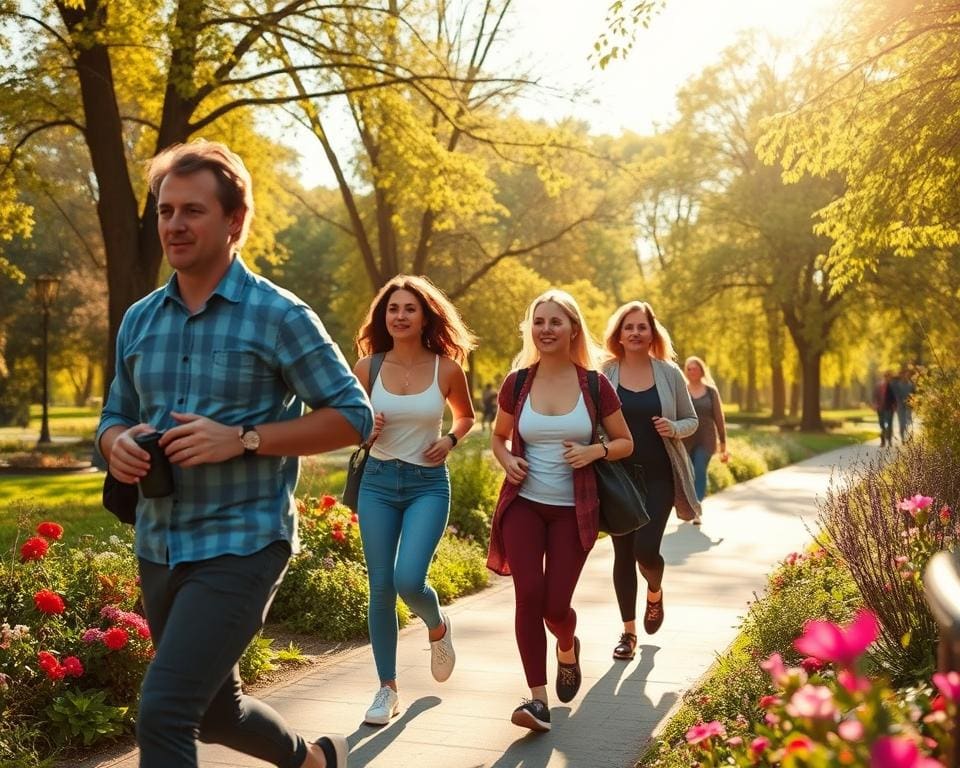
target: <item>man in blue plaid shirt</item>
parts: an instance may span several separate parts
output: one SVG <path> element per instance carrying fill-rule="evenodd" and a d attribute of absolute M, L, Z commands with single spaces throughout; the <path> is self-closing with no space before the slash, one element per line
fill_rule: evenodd
<path fill-rule="evenodd" d="M 151 456 L 133 440 L 138 435 L 163 430 L 160 445 L 173 466 L 174 492 L 163 498 L 139 498 L 135 536 L 144 607 L 157 653 L 144 678 L 137 728 L 141 768 L 193 768 L 198 765 L 196 738 L 226 745 L 283 768 L 345 768 L 348 748 L 345 737 L 330 734 L 308 744 L 270 707 L 242 693 L 237 661 L 259 630 L 298 541 L 294 493 L 301 457 L 361 442 L 373 428 L 369 400 L 315 313 L 296 296 L 249 272 L 239 255 L 253 216 L 252 181 L 241 159 L 221 143 L 197 142 L 173 147 L 152 160 L 149 175 L 150 188 L 158 202 L 158 231 L 173 274 L 168 283 L 129 308 L 118 333 L 116 373 L 97 433 L 97 443 L 115 479 L 132 484 L 147 475 Z"/>

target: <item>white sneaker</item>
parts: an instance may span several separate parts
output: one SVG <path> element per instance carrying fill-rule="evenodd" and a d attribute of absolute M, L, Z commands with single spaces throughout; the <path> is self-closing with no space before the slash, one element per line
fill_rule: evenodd
<path fill-rule="evenodd" d="M 382 686 L 375 696 L 373 703 L 367 711 L 365 715 L 364 721 L 369 724 L 376 725 L 384 725 L 388 724 L 391 718 L 399 713 L 399 698 L 398 693 L 388 686 Z"/>
<path fill-rule="evenodd" d="M 431 671 L 435 681 L 444 682 L 451 676 L 456 662 L 456 656 L 452 641 L 452 626 L 448 615 L 442 613 L 441 617 L 446 629 L 444 636 L 440 640 L 430 642 L 431 658 Z"/>

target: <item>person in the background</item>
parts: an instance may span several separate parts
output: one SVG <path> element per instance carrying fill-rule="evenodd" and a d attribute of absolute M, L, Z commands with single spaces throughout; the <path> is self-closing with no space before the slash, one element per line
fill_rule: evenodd
<path fill-rule="evenodd" d="M 474 425 L 474 410 L 462 364 L 474 345 L 474 338 L 447 297 L 425 277 L 399 275 L 390 280 L 374 298 L 355 342 L 360 358 L 354 370 L 369 394 L 375 413 L 374 431 L 358 494 L 358 517 L 369 582 L 369 629 L 380 686 L 364 718 L 368 724 L 386 725 L 400 710 L 396 678 L 398 630 L 396 603 L 398 594 L 427 625 L 431 651 L 431 673 L 438 682 L 446 681 L 453 671 L 455 659 L 450 618 L 441 613 L 437 593 L 427 581 L 427 572 L 448 521 L 451 491 L 446 458 Z M 449 405 L 454 419 L 449 433 L 440 435 L 445 406 Z M 371 382 L 372 354 L 383 354 L 381 369 Z"/>
<path fill-rule="evenodd" d="M 636 626 L 636 603 L 638 587 L 638 567 L 647 585 L 643 625 L 647 634 L 657 633 L 664 620 L 662 581 L 665 565 L 660 549 L 665 528 L 671 510 L 675 505 L 681 519 L 699 521 L 700 505 L 694 490 L 691 462 L 680 439 L 695 432 L 698 422 L 682 372 L 673 360 L 675 356 L 669 335 L 646 302 L 632 301 L 618 308 L 610 318 L 605 335 L 605 347 L 610 357 L 602 369 L 616 389 L 623 406 L 623 413 L 633 438 L 633 452 L 624 462 L 632 466 L 645 487 L 649 524 L 630 534 L 613 537 L 614 556 L 613 581 L 624 629 L 612 654 L 615 659 L 628 660 L 634 657 L 637 643 Z"/>
<path fill-rule="evenodd" d="M 574 699 L 583 679 L 579 663 L 580 643 L 576 636 L 577 614 L 570 603 L 584 563 L 597 538 L 599 523 L 598 498 L 593 462 L 619 459 L 629 454 L 633 445 L 616 394 L 605 377 L 594 370 L 599 350 L 572 295 L 552 289 L 533 300 L 522 324 L 523 346 L 500 389 L 499 410 L 492 437 L 493 453 L 506 472 L 492 523 L 487 566 L 497 573 L 513 577 L 516 601 L 515 628 L 517 643 L 531 697 L 512 712 L 511 723 L 540 733 L 552 729 L 547 690 L 547 641 L 545 626 L 556 638 L 557 673 L 556 692 L 561 703 Z M 598 402 L 594 402 L 590 387 L 590 378 L 597 376 Z M 605 432 L 608 442 L 594 438 L 599 424 Z"/>
<path fill-rule="evenodd" d="M 707 488 L 707 469 L 711 458 L 719 446 L 721 462 L 726 462 L 730 459 L 726 447 L 726 433 L 725 422 L 720 395 L 705 362 L 699 357 L 689 356 L 684 363 L 684 370 L 688 391 L 698 418 L 697 431 L 682 440 L 692 461 L 694 473 L 694 488 L 698 500 L 703 501 Z"/>
<path fill-rule="evenodd" d="M 498 394 L 496 389 L 492 383 L 487 383 L 483 389 L 481 402 L 482 412 L 482 431 L 486 432 L 488 425 L 491 430 L 496 417 L 497 409 L 497 400 Z"/>
<path fill-rule="evenodd" d="M 896 400 L 891 383 L 893 377 L 892 370 L 884 371 L 883 377 L 874 389 L 874 408 L 877 412 L 879 425 L 881 430 L 881 447 L 892 445 L 892 430 L 893 416 L 896 405 Z"/>
<path fill-rule="evenodd" d="M 901 442 L 905 440 L 912 423 L 912 411 L 910 399 L 915 391 L 915 384 L 911 381 L 909 369 L 904 365 L 896 377 L 891 380 L 889 385 L 893 393 L 898 424 L 898 429 Z"/>

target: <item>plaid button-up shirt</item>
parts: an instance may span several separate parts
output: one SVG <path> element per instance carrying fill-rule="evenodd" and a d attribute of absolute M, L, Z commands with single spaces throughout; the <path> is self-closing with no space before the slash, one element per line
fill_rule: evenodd
<path fill-rule="evenodd" d="M 296 296 L 251 273 L 238 255 L 205 305 L 192 316 L 180 297 L 176 277 L 128 309 L 118 334 L 116 372 L 96 436 L 97 446 L 104 430 L 117 425 L 128 427 L 144 421 L 161 431 L 175 426 L 170 411 L 195 413 L 226 425 L 262 424 L 301 417 L 304 403 L 313 408 L 334 407 L 365 438 L 372 428 L 372 411 L 368 398 L 316 314 Z M 248 555 L 282 538 L 298 549 L 296 508 L 293 494 L 300 470 L 298 457 L 241 456 L 224 462 L 174 469 L 175 492 L 166 498 L 140 499 L 137 512 L 135 553 L 155 563 L 193 562 L 225 554 Z"/>

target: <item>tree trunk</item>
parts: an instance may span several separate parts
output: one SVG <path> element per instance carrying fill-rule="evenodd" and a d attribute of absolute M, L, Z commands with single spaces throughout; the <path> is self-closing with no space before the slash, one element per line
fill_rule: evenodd
<path fill-rule="evenodd" d="M 755 343 L 749 342 L 748 356 L 746 394 L 746 408 L 748 412 L 754 413 L 759 411 L 757 373 L 757 364 Z"/>
<path fill-rule="evenodd" d="M 800 426 L 802 431 L 824 431 L 821 413 L 820 401 L 821 375 L 821 363 L 822 353 L 817 346 L 811 345 L 805 349 L 799 349 L 802 369 L 802 412 Z"/>
<path fill-rule="evenodd" d="M 766 314 L 768 346 L 770 357 L 769 363 L 771 371 L 771 386 L 772 420 L 776 422 L 783 421 L 785 417 L 786 399 L 786 386 L 783 365 L 784 351 L 784 338 L 781 315 L 776 308 L 768 308 Z"/>
<path fill-rule="evenodd" d="M 115 370 L 115 341 L 123 315 L 128 307 L 155 287 L 160 261 L 159 241 L 155 253 L 141 252 L 141 222 L 135 194 L 127 166 L 122 126 L 108 49 L 100 43 L 84 44 L 77 45 L 75 61 L 85 119 L 84 135 L 97 183 L 97 212 L 103 237 L 107 270 L 109 341 L 104 381 L 105 398 Z M 67 29 L 73 34 L 80 24 L 87 28 L 76 36 L 86 42 L 91 32 L 105 26 L 107 9 L 105 4 L 90 2 L 85 10 L 57 5 Z"/>

